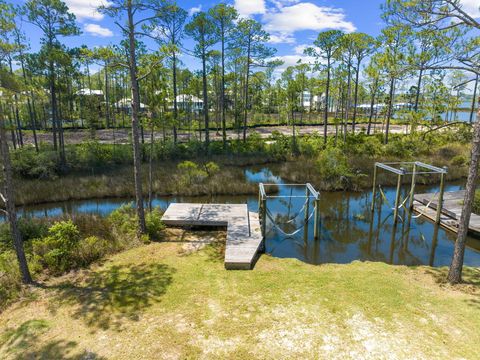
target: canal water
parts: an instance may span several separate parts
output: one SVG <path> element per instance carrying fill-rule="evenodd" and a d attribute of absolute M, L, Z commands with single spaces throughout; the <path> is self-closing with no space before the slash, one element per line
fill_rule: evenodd
<path fill-rule="evenodd" d="M 393 264 L 414 265 L 446 266 L 450 264 L 455 238 L 454 234 L 436 226 L 423 218 L 400 211 L 401 218 L 394 227 L 392 206 L 394 202 L 395 188 L 383 188 L 387 201 L 378 201 L 373 216 L 370 210 L 371 198 L 371 191 L 359 192 L 320 192 L 320 221 L 319 238 L 315 240 L 313 234 L 313 216 L 305 225 L 305 208 L 308 209 L 307 218 L 313 210 L 313 203 L 312 199 L 306 204 L 304 187 L 279 186 L 279 191 L 275 196 L 287 196 L 268 199 L 267 204 L 271 218 L 267 223 L 266 252 L 276 257 L 287 258 L 295 258 L 311 264 L 334 263 L 348 263 L 355 260 L 370 261 L 380 261 Z M 99 199 L 93 200 L 52 203 L 26 207 L 19 209 L 22 216 L 55 217 L 64 214 L 87 213 L 107 215 L 115 209 L 133 199 Z M 161 197 L 154 199 L 153 205 L 164 209 L 172 202 L 222 203 L 248 203 L 249 210 L 258 211 L 258 195 L 247 196 L 181 197 Z M 253 168 L 245 171 L 246 182 L 283 184 L 282 179 L 266 168 Z M 465 266 L 480 266 L 480 240 L 469 238 L 465 258 Z M 437 186 L 417 186 L 416 192 L 436 192 Z M 446 191 L 461 190 L 462 184 L 451 183 L 446 186 Z M 403 197 L 407 196 L 409 189 L 405 188 Z"/>

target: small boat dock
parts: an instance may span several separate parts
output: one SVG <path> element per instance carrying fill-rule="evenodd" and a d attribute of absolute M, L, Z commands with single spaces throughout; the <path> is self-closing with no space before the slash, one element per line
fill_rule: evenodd
<path fill-rule="evenodd" d="M 259 254 L 263 249 L 263 236 L 261 230 L 259 217 L 258 213 L 250 212 L 246 204 L 207 204 L 185 203 L 173 203 L 169 205 L 162 218 L 163 223 L 169 226 L 175 226 L 182 227 L 186 226 L 227 227 L 227 234 L 225 256 L 225 268 L 229 270 L 247 270 L 253 268 Z"/>
<path fill-rule="evenodd" d="M 461 215 L 465 191 L 461 190 L 462 191 L 445 192 L 443 198 L 443 203 L 440 221 L 440 225 L 449 230 L 454 232 L 458 232 L 458 224 Z M 438 194 L 430 193 L 423 194 L 415 194 L 413 206 L 415 212 L 419 213 L 434 222 L 436 218 L 436 212 L 438 204 Z M 480 216 L 472 212 L 468 231 L 476 235 L 480 235 Z"/>

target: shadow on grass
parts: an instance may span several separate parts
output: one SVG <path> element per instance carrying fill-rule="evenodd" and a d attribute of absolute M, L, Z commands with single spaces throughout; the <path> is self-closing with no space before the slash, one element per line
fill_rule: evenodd
<path fill-rule="evenodd" d="M 204 250 L 207 255 L 207 261 L 212 262 L 218 262 L 223 263 L 225 258 L 225 249 L 226 245 L 224 241 L 214 241 L 206 246 Z"/>
<path fill-rule="evenodd" d="M 52 359 L 75 360 L 95 360 L 106 359 L 94 353 L 86 350 L 79 353 L 76 351 L 77 343 L 73 341 L 58 340 L 56 341 L 51 341 L 42 346 L 32 350 L 29 350 L 16 356 L 15 359 L 19 360 L 30 359 L 46 359 L 44 360 Z"/>
<path fill-rule="evenodd" d="M 58 340 L 39 345 L 40 342 L 39 337 L 49 328 L 48 323 L 44 320 L 33 319 L 25 322 L 15 329 L 7 329 L 0 337 L 0 349 L 2 353 L 13 359 L 72 359 L 102 359 L 94 353 L 86 351 L 80 352 L 76 351 L 77 343 L 72 341 Z"/>
<path fill-rule="evenodd" d="M 114 328 L 120 329 L 122 320 L 126 319 L 138 321 L 143 310 L 159 302 L 171 283 L 174 269 L 164 264 L 142 264 L 138 265 L 119 265 L 91 273 L 82 283 L 65 282 L 56 286 L 57 292 L 57 299 L 60 304 L 78 305 L 73 313 L 73 317 L 83 319 L 89 326 L 103 329 Z"/>
<path fill-rule="evenodd" d="M 6 329 L 0 337 L 0 348 L 5 351 L 9 354 L 13 352 L 21 351 L 27 349 L 34 343 L 37 341 L 39 335 L 46 331 L 48 329 L 48 325 L 46 321 L 42 320 L 34 319 L 35 320 L 30 320 L 23 323 L 18 327 L 14 329 Z"/>
<path fill-rule="evenodd" d="M 470 295 L 476 295 L 475 298 L 470 299 L 466 300 L 469 305 L 476 307 L 480 309 L 480 268 L 464 267 L 462 273 L 462 283 L 455 286 L 456 289 Z M 429 268 L 426 272 L 432 276 L 438 284 L 448 284 L 447 280 L 448 268 Z"/>

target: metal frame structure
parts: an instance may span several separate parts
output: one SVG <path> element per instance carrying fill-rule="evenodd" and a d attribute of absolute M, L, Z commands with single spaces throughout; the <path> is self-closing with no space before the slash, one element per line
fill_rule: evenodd
<path fill-rule="evenodd" d="M 259 183 L 259 211 L 261 222 L 262 229 L 262 233 L 265 237 L 266 230 L 267 208 L 267 199 L 272 198 L 304 198 L 308 199 L 312 196 L 314 199 L 314 238 L 318 239 L 319 222 L 320 202 L 319 198 L 320 196 L 319 192 L 315 190 L 313 186 L 309 183 L 303 184 L 289 184 Z M 305 187 L 307 193 L 303 196 L 279 195 L 267 195 L 265 188 L 269 186 L 286 186 Z M 304 221 L 307 222 L 309 217 L 308 214 L 308 202 L 305 211 L 305 217 Z"/>
<path fill-rule="evenodd" d="M 394 214 L 394 221 L 396 224 L 399 207 L 401 186 L 404 175 L 412 175 L 411 184 L 411 188 L 409 196 L 409 205 L 410 211 L 413 207 L 416 182 L 416 175 L 431 174 L 440 174 L 440 185 L 436 217 L 436 224 L 440 223 L 442 209 L 443 207 L 443 201 L 445 182 L 445 175 L 449 172 L 447 167 L 440 168 L 432 165 L 417 161 L 413 162 L 394 162 L 384 163 L 376 162 L 374 166 L 373 185 L 371 209 L 372 213 L 374 211 L 377 183 L 377 169 L 382 169 L 397 175 L 397 181 Z M 408 171 L 402 166 L 408 166 L 412 166 L 412 171 Z"/>

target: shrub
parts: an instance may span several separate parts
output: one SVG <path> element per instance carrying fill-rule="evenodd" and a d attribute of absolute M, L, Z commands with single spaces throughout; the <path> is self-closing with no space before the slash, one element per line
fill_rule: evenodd
<path fill-rule="evenodd" d="M 462 166 L 466 165 L 468 161 L 466 156 L 462 155 L 457 155 L 452 158 L 451 163 L 452 166 Z"/>
<path fill-rule="evenodd" d="M 162 211 L 158 208 L 154 208 L 151 212 L 147 212 L 146 217 L 146 221 L 147 233 L 149 237 L 149 238 L 157 240 L 160 239 L 161 233 L 165 228 L 164 224 L 161 221 Z"/>
<path fill-rule="evenodd" d="M 114 237 L 121 239 L 126 236 L 131 237 L 135 237 L 137 230 L 137 220 L 134 208 L 132 203 L 124 204 L 112 212 L 108 217 L 108 219 L 111 225 Z"/>
<path fill-rule="evenodd" d="M 205 164 L 205 170 L 207 173 L 209 177 L 214 175 L 219 172 L 220 168 L 215 162 L 209 162 Z"/>
<path fill-rule="evenodd" d="M 24 242 L 29 245 L 30 240 L 43 237 L 47 235 L 48 230 L 48 226 L 46 221 L 42 219 L 20 218 L 18 221 L 18 227 Z M 13 239 L 11 234 L 10 227 L 9 223 L 5 222 L 0 223 L 0 251 L 6 251 L 12 249 L 13 245 Z"/>
<path fill-rule="evenodd" d="M 204 170 L 199 168 L 197 164 L 191 161 L 183 161 L 176 166 L 180 171 L 182 183 L 188 185 L 195 183 L 200 183 L 204 181 L 208 177 L 208 173 Z"/>
<path fill-rule="evenodd" d="M 346 183 L 348 183 L 350 178 L 353 176 L 352 170 L 349 165 L 347 156 L 338 148 L 333 148 L 329 147 L 321 153 L 317 160 L 317 164 L 321 178 L 325 182 L 329 184 L 327 186 L 335 189 L 344 188 Z"/>
<path fill-rule="evenodd" d="M 475 194 L 474 201 L 472 209 L 472 212 L 478 215 L 480 215 L 480 190 L 476 190 Z"/>
<path fill-rule="evenodd" d="M 48 230 L 48 236 L 33 241 L 33 251 L 35 256 L 43 267 L 48 269 L 55 274 L 60 274 L 74 267 L 74 253 L 80 239 L 80 234 L 75 224 L 71 220 L 54 223 Z"/>
<path fill-rule="evenodd" d="M 10 301 L 16 297 L 21 290 L 21 278 L 19 273 L 17 260 L 14 251 L 6 251 L 1 253 L 0 254 L 0 309 L 4 308 Z"/>
<path fill-rule="evenodd" d="M 34 148 L 22 147 L 12 152 L 12 168 L 15 173 L 25 178 L 36 179 L 50 179 L 55 178 L 58 174 L 59 157 L 57 152 L 49 149 L 43 149 L 37 153 Z"/>
<path fill-rule="evenodd" d="M 109 252 L 110 248 L 109 244 L 106 240 L 99 238 L 95 236 L 90 236 L 79 241 L 76 251 L 76 264 L 80 266 L 85 266 L 101 258 Z"/>
<path fill-rule="evenodd" d="M 107 147 L 102 145 L 97 141 L 87 141 L 80 144 L 76 147 L 76 155 L 77 159 L 76 168 L 94 168 L 102 166 L 107 165 L 112 161 L 112 154 L 109 152 Z"/>

